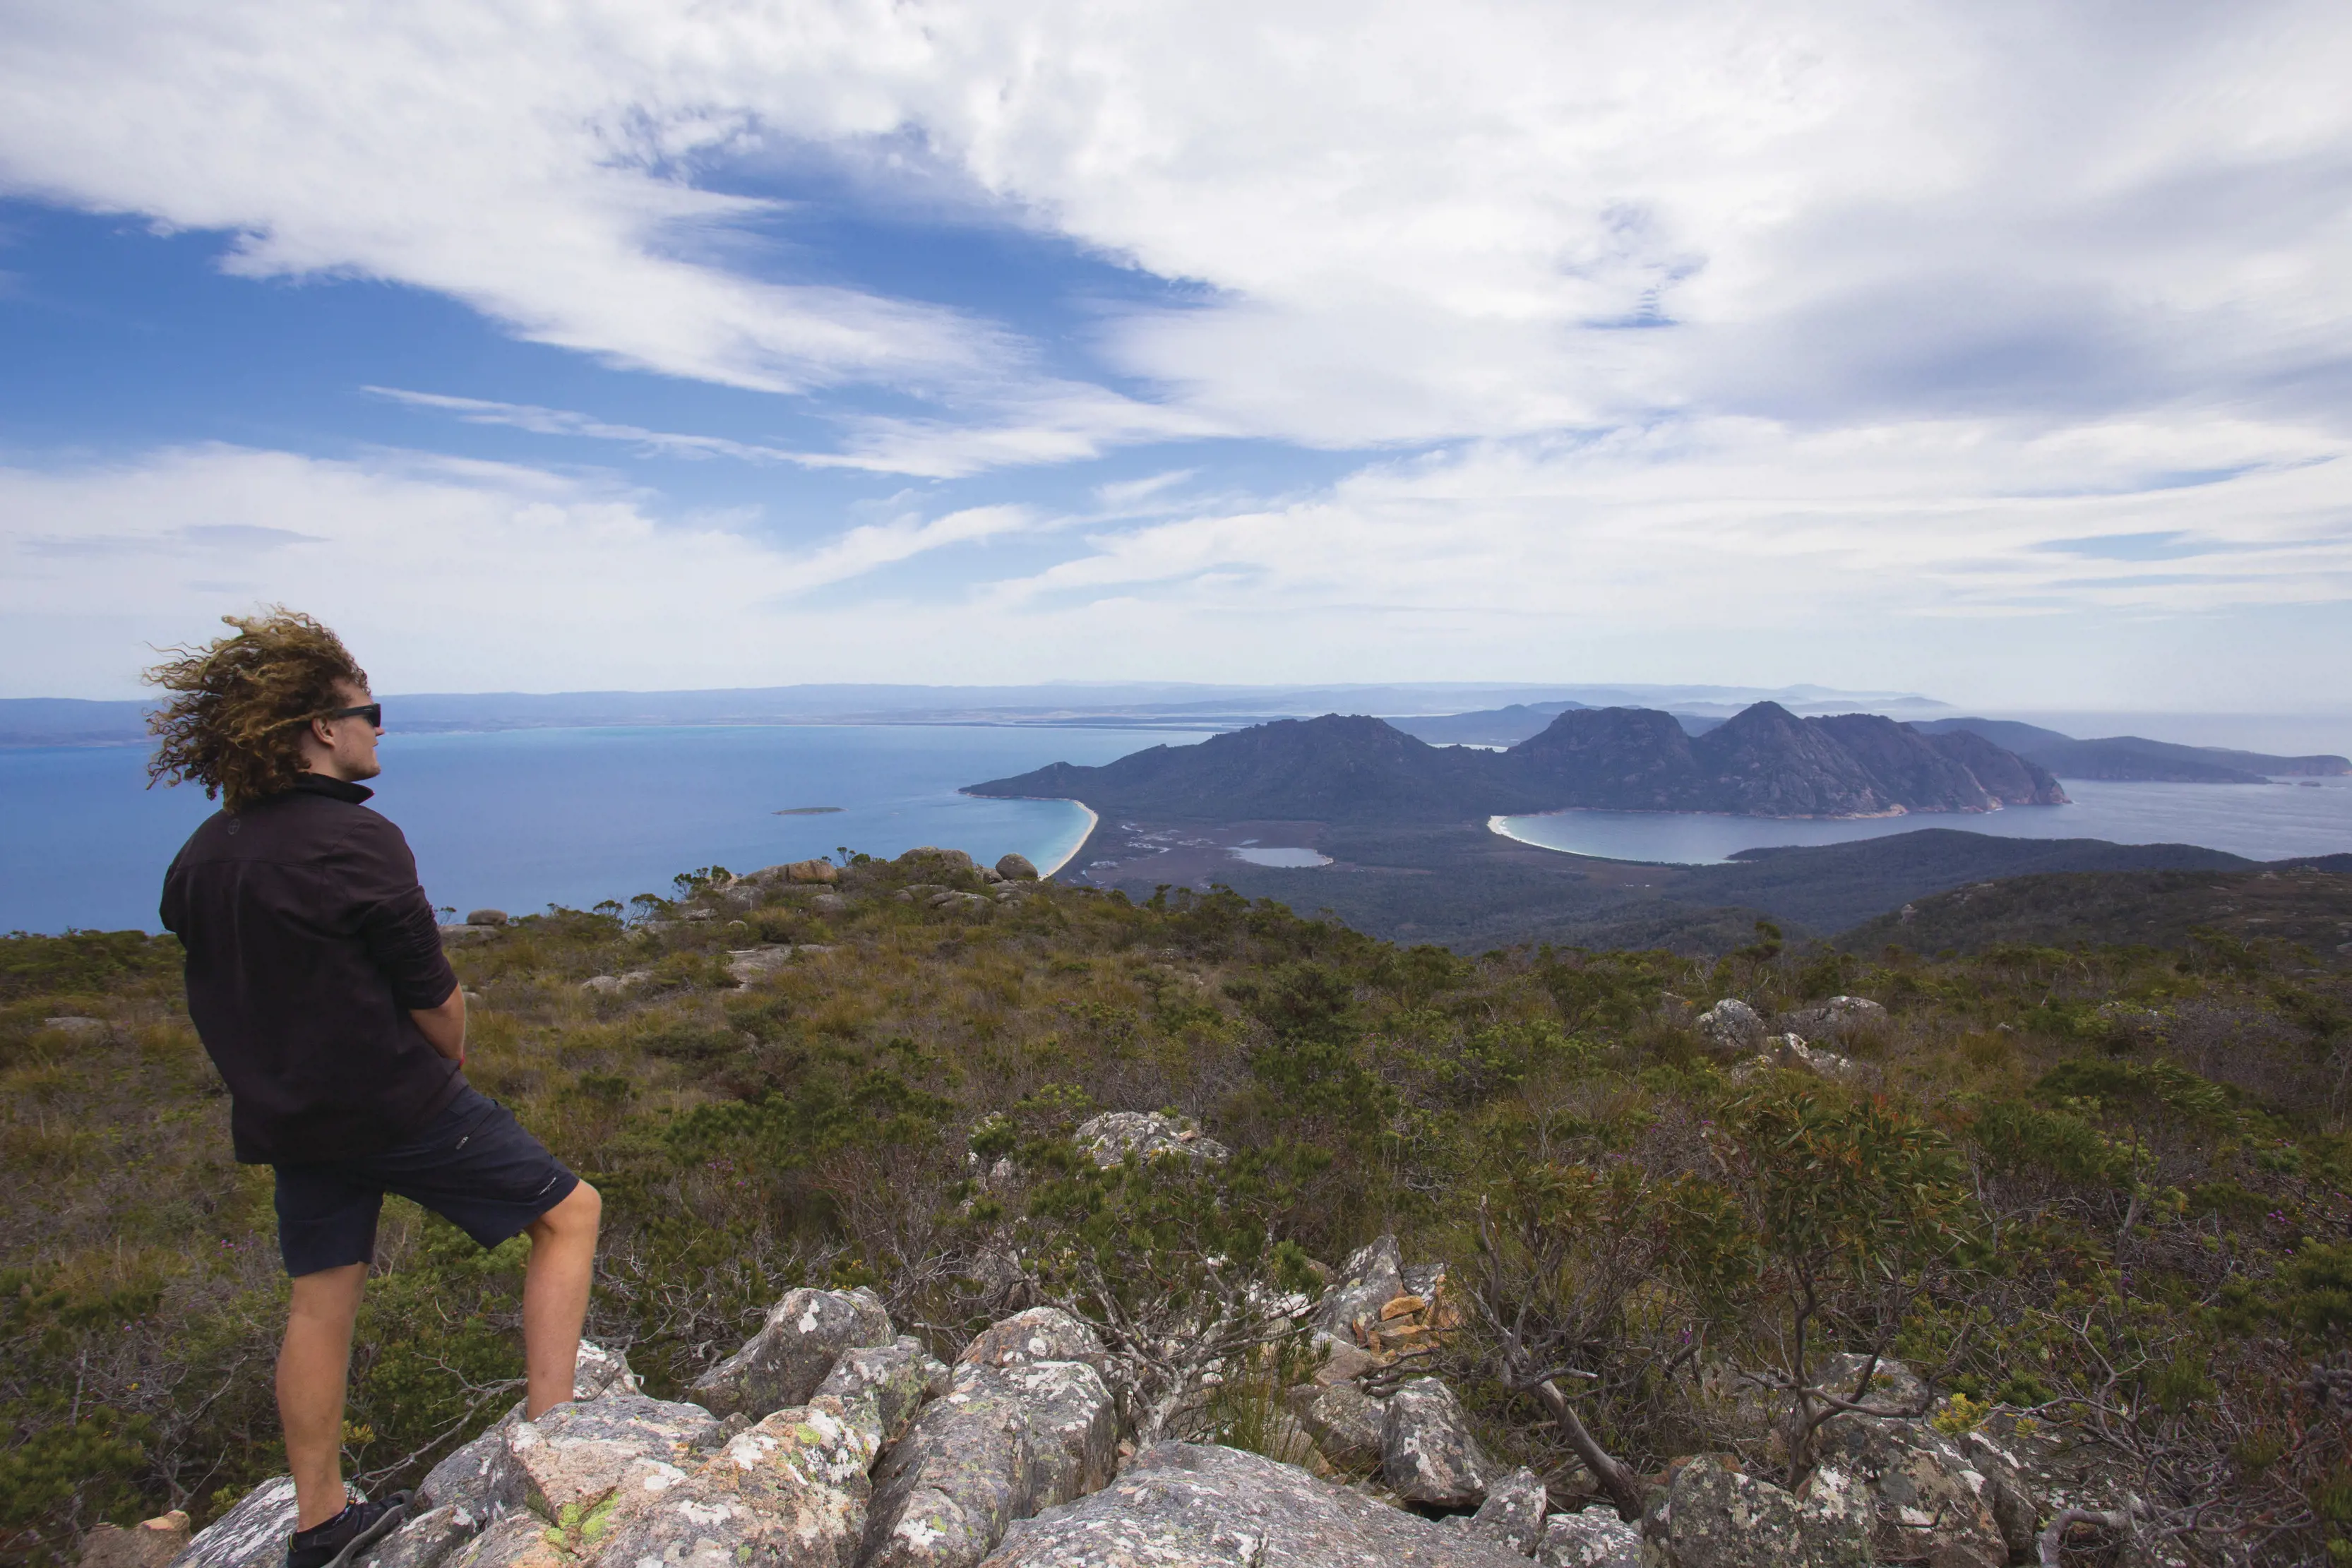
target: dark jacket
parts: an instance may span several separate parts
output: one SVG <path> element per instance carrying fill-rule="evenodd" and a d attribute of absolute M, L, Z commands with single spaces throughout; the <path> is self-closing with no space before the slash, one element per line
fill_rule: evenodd
<path fill-rule="evenodd" d="M 408 1013 L 445 1003 L 457 985 L 406 841 L 395 825 L 362 805 L 372 790 L 313 773 L 290 790 L 205 821 L 176 856 L 165 878 L 160 917 L 184 944 L 190 1017 L 233 1096 L 232 1125 L 236 1157 L 245 1163 L 302 1163 L 373 1154 L 397 1145 L 448 1104 L 466 1085 L 456 1063 L 439 1056 Z"/>

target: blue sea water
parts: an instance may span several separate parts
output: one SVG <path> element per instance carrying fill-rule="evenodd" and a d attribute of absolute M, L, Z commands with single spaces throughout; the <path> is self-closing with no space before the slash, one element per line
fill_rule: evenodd
<path fill-rule="evenodd" d="M 2187 842 L 2259 860 L 2352 852 L 2352 777 L 2255 785 L 2222 785 L 2065 780 L 2072 805 L 2017 808 L 1982 814 L 1924 814 L 1858 820 L 1798 821 L 1719 815 L 1585 810 L 1496 818 L 1491 825 L 1500 833 L 1541 847 L 1600 858 L 1675 863 L 1714 863 L 1749 848 L 1838 843 L 1937 827 L 2021 839 L 2091 838 L 2123 843 Z"/>
<path fill-rule="evenodd" d="M 1050 869 L 1075 850 L 1088 828 L 1088 813 L 1069 801 L 984 800 L 956 794 L 961 786 L 1024 772 L 1057 760 L 1096 765 L 1154 744 L 1185 744 L 1206 737 L 1190 733 L 929 726 L 541 729 L 383 737 L 374 806 L 402 826 L 417 855 L 421 879 L 436 904 L 524 912 L 667 892 L 676 873 L 717 863 L 739 872 L 848 849 L 885 856 L 924 843 L 964 849 L 986 862 L 1014 851 Z M 213 808 L 194 788 L 145 789 L 143 747 L 0 749 L 0 930 L 156 929 L 157 892 L 172 855 Z M 776 813 L 819 805 L 843 808 L 819 816 Z"/>

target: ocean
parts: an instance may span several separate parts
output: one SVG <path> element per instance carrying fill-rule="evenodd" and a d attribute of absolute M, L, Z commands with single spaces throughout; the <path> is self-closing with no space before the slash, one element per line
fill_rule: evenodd
<path fill-rule="evenodd" d="M 1717 815 L 1584 810 L 1494 818 L 1495 831 L 1541 847 L 1600 858 L 1676 863 L 1715 863 L 1748 848 L 1839 843 L 1936 827 L 2018 838 L 2092 838 L 2124 843 L 2192 843 L 2260 860 L 2352 852 L 2352 777 L 2254 785 L 2223 785 L 2063 780 L 2073 805 L 2016 808 L 1981 814 L 1924 814 L 1859 820 L 1795 821 Z"/>
<path fill-rule="evenodd" d="M 1048 870 L 1076 850 L 1091 819 L 1070 801 L 987 800 L 957 795 L 960 787 L 1062 761 L 1097 765 L 1151 745 L 1197 742 L 1202 733 L 933 726 L 560 728 L 383 737 L 374 806 L 400 824 L 415 852 L 427 895 L 459 913 L 493 906 L 517 915 L 670 891 L 674 874 L 716 863 L 738 872 L 849 850 L 887 857 L 923 843 L 964 849 L 986 862 L 1014 851 Z M 0 930 L 154 929 L 161 879 L 173 853 L 213 808 L 194 788 L 145 789 L 143 747 L 0 748 Z"/>
<path fill-rule="evenodd" d="M 925 843 L 964 849 L 985 862 L 1015 851 L 1048 870 L 1076 851 L 1089 815 L 1070 801 L 984 800 L 958 795 L 958 787 L 1061 761 L 1097 765 L 1146 747 L 1205 739 L 1197 732 L 933 726 L 667 727 L 386 735 L 375 804 L 406 831 L 431 898 L 460 914 L 486 905 L 519 914 L 668 892 L 675 873 L 717 863 L 739 871 L 848 850 L 886 856 Z M 2010 836 L 2197 843 L 2259 859 L 2352 851 L 2352 779 L 2323 779 L 2313 787 L 2068 782 L 2074 806 L 1832 822 L 1587 810 L 1496 819 L 1496 830 L 1549 849 L 1611 858 L 1704 864 L 1752 846 L 1830 843 L 1937 826 Z M 172 854 L 213 807 L 192 789 L 146 790 L 142 747 L 0 748 L 0 930 L 154 929 L 157 890 Z M 1311 865 L 1322 856 L 1262 849 L 1252 857 Z"/>

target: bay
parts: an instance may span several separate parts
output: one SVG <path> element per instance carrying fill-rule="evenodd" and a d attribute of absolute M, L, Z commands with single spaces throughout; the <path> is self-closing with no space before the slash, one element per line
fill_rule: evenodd
<path fill-rule="evenodd" d="M 887 857 L 924 843 L 966 850 L 985 862 L 1014 852 L 1050 870 L 1077 848 L 1092 819 L 1069 801 L 985 800 L 957 794 L 959 787 L 1062 761 L 1097 765 L 1149 746 L 1205 739 L 1195 733 L 955 726 L 664 727 L 385 735 L 373 805 L 404 828 L 433 902 L 461 913 L 487 905 L 517 914 L 669 892 L 674 874 L 716 863 L 739 871 L 849 850 Z M 163 870 L 189 833 L 215 809 L 194 788 L 145 789 L 146 749 L 128 747 L 0 749 L 0 930 L 153 929 Z M 825 805 L 839 811 L 780 815 Z"/>
<path fill-rule="evenodd" d="M 2224 785 L 2063 780 L 2071 806 L 2015 807 L 1991 813 L 1940 813 L 1854 820 L 1790 820 L 1703 814 L 1580 810 L 1496 818 L 1489 825 L 1499 833 L 1539 847 L 1599 858 L 1670 863 L 1715 864 L 1745 849 L 1841 843 L 1937 827 L 2014 838 L 2091 838 L 2123 843 L 2187 842 L 2260 860 L 2352 852 L 2352 777 L 2256 785 Z"/>

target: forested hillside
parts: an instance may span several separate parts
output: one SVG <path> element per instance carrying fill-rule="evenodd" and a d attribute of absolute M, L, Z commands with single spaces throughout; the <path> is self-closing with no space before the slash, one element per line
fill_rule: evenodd
<path fill-rule="evenodd" d="M 1590 1439 L 1640 1477 L 1703 1451 L 1791 1482 L 1812 1462 L 1834 1351 L 1895 1357 L 1927 1383 L 1921 1422 L 2053 1456 L 2043 1496 L 2134 1513 L 2143 1560 L 2339 1562 L 2352 1555 L 2352 1465 L 2340 1415 L 2352 1315 L 2352 988 L 2296 942 L 2189 930 L 2126 948 L 2007 944 L 1937 959 L 1894 936 L 1863 953 L 1784 941 L 1768 928 L 1723 959 L 1522 946 L 1475 957 L 1391 944 L 1229 894 L 1151 900 L 992 878 L 956 855 L 850 864 L 835 884 L 689 874 L 671 897 L 470 928 L 452 956 L 475 997 L 470 1074 L 604 1191 L 608 1232 L 590 1328 L 663 1396 L 679 1396 L 793 1284 L 869 1285 L 942 1354 L 1013 1303 L 1066 1305 L 1228 1444 L 1260 1448 L 1300 1359 L 1241 1355 L 1187 1373 L 1183 1354 L 1234 1301 L 1309 1301 L 1355 1248 L 1393 1230 L 1407 1259 L 1444 1265 L 1454 1325 L 1410 1353 L 1459 1390 L 1484 1443 L 1566 1496 L 1607 1494 L 1543 1387 L 1563 1388 Z M 184 1507 L 202 1523 L 281 1465 L 268 1374 L 284 1305 L 266 1172 L 230 1164 L 223 1093 L 185 1020 L 170 940 L 91 934 L 0 941 L 0 1549 L 13 1563 L 72 1562 L 88 1528 Z M 517 1398 L 519 1241 L 485 1256 L 443 1223 L 394 1202 L 360 1333 L 349 1464 L 372 1489 L 410 1482 Z M 1101 1111 L 1168 1112 L 1231 1155 L 1097 1165 L 1071 1135 Z M 2066 1552 L 2116 1550 L 2087 1526 Z"/>

